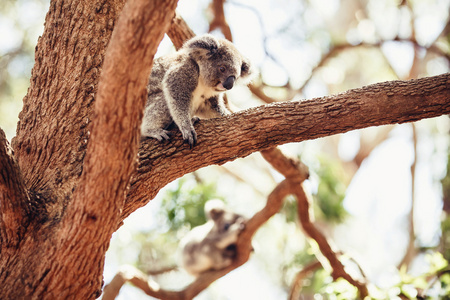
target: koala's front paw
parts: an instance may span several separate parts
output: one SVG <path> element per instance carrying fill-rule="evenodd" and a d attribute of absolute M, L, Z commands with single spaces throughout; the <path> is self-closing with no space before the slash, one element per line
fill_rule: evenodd
<path fill-rule="evenodd" d="M 222 256 L 225 258 L 229 258 L 233 260 L 236 256 L 237 252 L 237 249 L 236 244 L 231 244 L 225 248 L 222 253 Z"/>
<path fill-rule="evenodd" d="M 169 140 L 170 138 L 170 134 L 172 134 L 168 131 L 163 129 L 148 129 L 144 134 L 144 136 L 154 138 L 161 142 L 164 140 Z"/>
<path fill-rule="evenodd" d="M 184 141 L 189 144 L 190 148 L 191 148 L 196 144 L 197 140 L 197 135 L 193 127 L 191 126 L 187 129 L 180 129 L 181 132 L 183 137 Z"/>
<path fill-rule="evenodd" d="M 229 266 L 233 263 L 233 259 L 229 257 L 222 257 L 221 261 L 216 262 L 216 263 L 213 267 L 213 269 L 220 270 L 225 268 Z"/>
<path fill-rule="evenodd" d="M 192 121 L 192 124 L 194 124 L 198 122 L 199 120 L 200 122 L 200 118 L 196 116 L 194 116 L 191 121 Z"/>

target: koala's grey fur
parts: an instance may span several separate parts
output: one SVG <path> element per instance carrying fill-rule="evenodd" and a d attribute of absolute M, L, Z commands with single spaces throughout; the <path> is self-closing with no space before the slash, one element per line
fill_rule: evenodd
<path fill-rule="evenodd" d="M 169 139 L 168 127 L 174 122 L 182 133 L 183 139 L 192 147 L 196 142 L 197 136 L 192 123 L 201 118 L 213 118 L 227 115 L 231 113 L 224 103 L 223 92 L 232 88 L 235 82 L 249 80 L 253 72 L 249 61 L 241 55 L 231 42 L 224 39 L 220 39 L 208 34 L 195 37 L 186 42 L 176 53 L 155 59 L 148 85 L 148 98 L 144 114 L 143 123 L 141 127 L 141 135 L 154 138 L 160 141 Z"/>
<path fill-rule="evenodd" d="M 219 270 L 231 265 L 236 255 L 236 244 L 239 234 L 245 227 L 246 218 L 227 209 L 225 207 L 222 201 L 216 199 L 208 201 L 205 205 L 205 213 L 208 219 L 207 223 L 194 228 L 180 241 L 181 263 L 182 267 L 189 273 L 195 276 L 209 270 Z"/>

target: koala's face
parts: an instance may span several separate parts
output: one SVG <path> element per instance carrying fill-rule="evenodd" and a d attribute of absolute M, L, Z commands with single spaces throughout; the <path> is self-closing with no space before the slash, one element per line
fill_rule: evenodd
<path fill-rule="evenodd" d="M 214 222 L 214 226 L 210 234 L 212 234 L 221 240 L 220 245 L 221 248 L 224 248 L 237 241 L 238 234 L 245 228 L 246 219 L 242 216 L 231 211 L 225 208 L 220 200 L 209 200 L 205 205 L 205 211 L 208 218 Z"/>
<path fill-rule="evenodd" d="M 188 42 L 187 47 L 192 48 L 192 55 L 199 65 L 200 75 L 208 86 L 212 87 L 217 91 L 223 91 L 230 90 L 238 79 L 245 79 L 251 75 L 250 65 L 247 59 L 242 56 L 232 43 L 224 39 L 217 39 L 210 35 L 204 35 L 195 38 Z"/>
<path fill-rule="evenodd" d="M 226 235 L 228 233 L 234 232 L 238 233 L 244 229 L 245 225 L 245 218 L 240 215 L 230 212 L 224 211 L 221 215 L 221 217 L 217 218 L 214 220 L 218 233 Z"/>

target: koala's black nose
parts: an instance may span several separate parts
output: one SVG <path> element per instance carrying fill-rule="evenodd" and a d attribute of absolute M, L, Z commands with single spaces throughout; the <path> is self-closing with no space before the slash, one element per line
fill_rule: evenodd
<path fill-rule="evenodd" d="M 235 76 L 230 76 L 222 83 L 223 87 L 227 89 L 228 90 L 229 90 L 233 87 L 235 79 Z"/>

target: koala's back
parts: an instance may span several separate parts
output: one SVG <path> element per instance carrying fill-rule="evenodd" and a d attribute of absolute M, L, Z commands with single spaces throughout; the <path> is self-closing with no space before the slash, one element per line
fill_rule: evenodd
<path fill-rule="evenodd" d="M 169 57 L 160 57 L 155 60 L 152 69 L 147 88 L 148 90 L 148 100 L 150 101 L 158 94 L 163 92 L 162 87 L 162 83 L 165 73 L 166 73 L 172 59 Z"/>
<path fill-rule="evenodd" d="M 204 224 L 193 228 L 182 240 L 180 244 L 181 255 L 180 262 L 184 269 L 191 274 L 195 276 L 208 270 L 225 268 L 231 264 L 236 254 L 236 248 L 235 244 L 241 231 L 244 227 L 245 217 L 228 210 L 214 200 L 210 200 L 205 206 L 205 212 L 209 220 Z"/>

